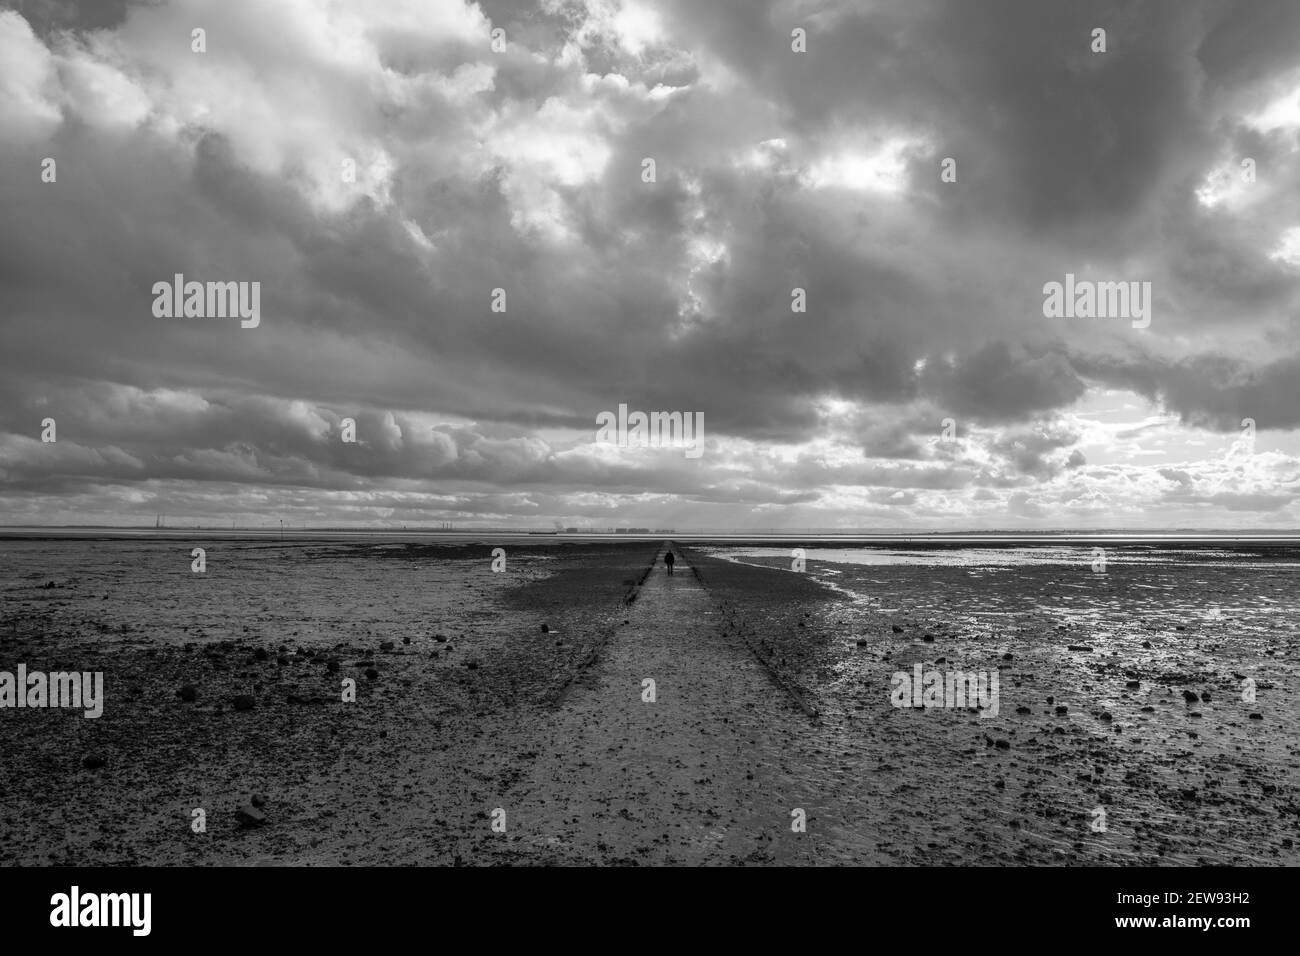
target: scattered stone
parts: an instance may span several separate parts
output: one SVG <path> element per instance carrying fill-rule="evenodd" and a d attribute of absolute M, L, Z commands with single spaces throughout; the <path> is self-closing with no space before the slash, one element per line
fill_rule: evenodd
<path fill-rule="evenodd" d="M 1054 712 L 1058 715 L 1064 715 L 1068 713 L 1068 707 L 1065 705 L 1057 705 Z"/>
<path fill-rule="evenodd" d="M 249 828 L 258 827 L 264 825 L 267 821 L 266 815 L 254 806 L 249 804 L 236 811 L 236 818 L 241 828 Z"/>
<path fill-rule="evenodd" d="M 83 758 L 82 763 L 85 768 L 92 770 L 101 768 L 106 765 L 106 760 L 103 756 L 96 754 L 89 754 Z"/>
<path fill-rule="evenodd" d="M 1249 719 L 1256 720 L 1263 720 L 1262 713 L 1257 712 L 1249 714 Z"/>
<path fill-rule="evenodd" d="M 929 643 L 933 643 L 934 639 L 933 635 L 928 633 L 923 635 L 923 641 Z"/>
<path fill-rule="evenodd" d="M 550 630 L 547 624 L 543 623 L 541 626 L 541 633 L 549 633 Z"/>
<path fill-rule="evenodd" d="M 255 700 L 253 696 L 244 694 L 242 695 L 237 695 L 233 698 L 232 705 L 236 711 L 249 711 L 255 708 Z"/>
<path fill-rule="evenodd" d="M 197 688 L 191 684 L 185 684 L 177 692 L 181 700 L 185 702 L 194 702 L 197 698 Z"/>
<path fill-rule="evenodd" d="M 403 645 L 409 645 L 412 643 L 412 639 L 408 636 L 404 636 L 402 639 Z"/>
<path fill-rule="evenodd" d="M 1202 702 L 1211 702 L 1212 698 L 1209 692 L 1201 692 L 1200 698 Z"/>
<path fill-rule="evenodd" d="M 267 801 L 265 796 L 259 793 L 256 793 L 251 796 L 251 805 L 258 808 L 264 807 Z"/>
<path fill-rule="evenodd" d="M 1189 703 L 1199 702 L 1199 696 L 1195 693 L 1184 689 L 1183 694 L 1184 700 Z"/>
<path fill-rule="evenodd" d="M 327 673 L 338 673 L 340 670 L 340 663 L 334 659 L 327 660 L 326 667 Z"/>
<path fill-rule="evenodd" d="M 265 648 L 257 648 L 254 652 L 254 658 L 259 661 L 265 661 L 268 659 L 269 655 Z"/>
<path fill-rule="evenodd" d="M 892 629 L 893 633 L 903 633 L 903 627 L 896 625 L 892 625 Z"/>
<path fill-rule="evenodd" d="M 371 667 L 366 669 L 365 674 L 366 678 L 373 681 L 377 679 L 379 675 L 378 669 Z"/>
<path fill-rule="evenodd" d="M 385 641 L 380 644 L 380 650 L 385 652 L 395 650 L 395 643 L 392 641 Z"/>
<path fill-rule="evenodd" d="M 858 639 L 856 642 L 856 646 L 860 647 L 864 647 L 868 645 L 868 641 L 865 639 Z"/>
<path fill-rule="evenodd" d="M 1071 651 L 1090 652 L 1094 649 L 1091 646 L 1079 644 L 1081 645 L 1068 645 L 1068 649 Z"/>
<path fill-rule="evenodd" d="M 1142 683 L 1138 680 L 1131 680 L 1126 682 L 1126 687 L 1132 689 L 1140 689 Z"/>
<path fill-rule="evenodd" d="M 446 643 L 448 639 L 446 635 L 442 634 L 434 634 L 434 640 L 439 643 Z"/>

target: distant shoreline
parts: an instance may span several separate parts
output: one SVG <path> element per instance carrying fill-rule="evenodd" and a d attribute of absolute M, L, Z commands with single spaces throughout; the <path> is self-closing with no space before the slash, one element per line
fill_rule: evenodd
<path fill-rule="evenodd" d="M 378 543 L 423 543 L 471 544 L 487 542 L 552 543 L 638 543 L 667 540 L 700 545 L 713 544 L 835 546 L 988 547 L 1019 547 L 1041 545 L 1113 545 L 1192 546 L 1220 545 L 1300 547 L 1300 531 L 1259 532 L 1243 531 L 1188 532 L 1100 531 L 986 532 L 904 532 L 863 534 L 826 532 L 798 533 L 622 533 L 608 532 L 568 533 L 560 532 L 349 529 L 285 530 L 198 528 L 60 527 L 12 526 L 0 528 L 0 540 L 182 540 L 208 539 L 282 542 L 367 541 Z"/>

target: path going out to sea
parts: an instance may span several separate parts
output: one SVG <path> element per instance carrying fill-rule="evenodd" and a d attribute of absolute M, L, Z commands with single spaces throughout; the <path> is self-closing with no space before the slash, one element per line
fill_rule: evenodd
<path fill-rule="evenodd" d="M 511 790 L 509 827 L 525 854 L 555 861 L 639 864 L 811 863 L 816 840 L 791 828 L 804 795 L 790 764 L 799 762 L 797 729 L 808 720 L 740 639 L 723 632 L 720 609 L 680 555 L 674 576 L 667 575 L 661 550 L 622 626 L 584 677 L 569 688 L 565 699 L 536 737 L 540 751 L 531 772 Z"/>

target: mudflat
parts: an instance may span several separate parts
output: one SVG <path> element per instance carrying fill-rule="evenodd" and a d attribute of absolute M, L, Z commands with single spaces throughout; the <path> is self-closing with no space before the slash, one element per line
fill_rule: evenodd
<path fill-rule="evenodd" d="M 213 542 L 202 575 L 177 543 L 146 541 L 0 543 L 0 668 L 104 673 L 103 716 L 37 708 L 0 710 L 0 862 L 25 864 L 306 865 L 840 864 L 1296 863 L 1300 821 L 1297 639 L 1294 630 L 1231 613 L 1208 622 L 1161 615 L 1154 575 L 1199 574 L 1200 588 L 1231 585 L 1205 569 L 1136 571 L 1085 587 L 1132 587 L 1132 595 L 1097 593 L 1118 616 L 1140 596 L 1151 603 L 1127 626 L 1085 615 L 1064 625 L 1049 613 L 1072 596 L 1058 569 L 1030 568 L 1015 577 L 928 566 L 857 569 L 810 562 L 809 573 L 791 573 L 788 562 L 737 560 L 723 550 L 679 549 L 675 575 L 665 573 L 662 543 L 541 543 L 507 548 L 505 571 L 493 572 L 491 545 Z M 900 708 L 890 701 L 891 678 L 916 666 L 997 669 L 1001 698 L 996 717 L 975 708 Z M 1259 697 L 1244 703 L 1238 675 L 1253 675 Z"/>

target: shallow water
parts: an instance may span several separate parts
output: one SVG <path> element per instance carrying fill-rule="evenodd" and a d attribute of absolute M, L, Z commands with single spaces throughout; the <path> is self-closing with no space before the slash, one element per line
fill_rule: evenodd
<path fill-rule="evenodd" d="M 1090 567 L 1097 556 L 1093 547 L 1044 545 L 1031 547 L 895 548 L 873 547 L 841 548 L 803 548 L 807 561 L 874 566 L 912 565 L 977 567 L 994 569 L 1024 565 L 1081 565 Z M 1246 569 L 1265 567 L 1300 568 L 1300 561 L 1294 560 L 1295 552 L 1287 550 L 1290 560 L 1253 553 L 1216 548 L 1156 548 L 1149 546 L 1108 546 L 1104 550 L 1107 565 L 1138 565 L 1157 564 L 1210 566 Z M 792 560 L 792 548 L 752 547 L 703 547 L 700 551 L 734 559 L 759 558 Z"/>

